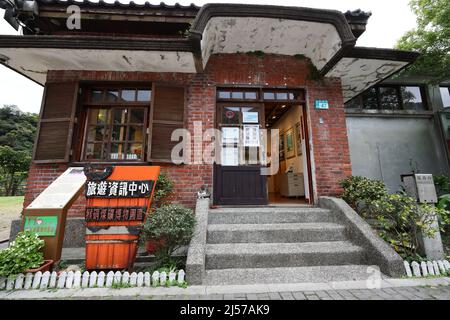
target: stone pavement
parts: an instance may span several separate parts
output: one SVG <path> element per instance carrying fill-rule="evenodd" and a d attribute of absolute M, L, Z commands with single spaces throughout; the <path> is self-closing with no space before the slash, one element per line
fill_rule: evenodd
<path fill-rule="evenodd" d="M 67 289 L 53 290 L 32 290 L 0 291 L 0 299 L 34 299 L 105 300 L 207 300 L 450 300 L 450 278 L 440 278 L 416 279 L 382 279 L 377 289 L 368 289 L 366 281 L 354 281 L 323 283 L 310 283 L 288 284 L 229 286 L 191 286 L 185 289 L 176 287 L 166 288 L 151 288 L 147 287 L 115 289 L 107 288 Z"/>

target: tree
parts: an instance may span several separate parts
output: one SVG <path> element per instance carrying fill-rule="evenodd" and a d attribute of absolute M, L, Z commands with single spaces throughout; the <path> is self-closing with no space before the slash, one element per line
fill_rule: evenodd
<path fill-rule="evenodd" d="M 9 146 L 16 150 L 32 152 L 36 132 L 38 119 L 38 115 L 31 113 L 25 113 L 21 111 L 14 105 L 4 105 L 0 110 L 0 146 Z"/>
<path fill-rule="evenodd" d="M 0 185 L 5 196 L 14 196 L 17 194 L 19 187 L 26 177 L 28 172 L 31 159 L 29 152 L 25 151 L 19 151 L 15 150 L 8 146 L 0 146 Z"/>
<path fill-rule="evenodd" d="M 417 28 L 407 32 L 398 42 L 396 48 L 404 50 L 414 50 L 422 54 L 417 60 L 405 73 L 408 75 L 423 75 L 431 77 L 431 81 L 436 83 L 450 78 L 450 6 L 448 0 L 410 0 L 410 7 L 417 17 Z"/>

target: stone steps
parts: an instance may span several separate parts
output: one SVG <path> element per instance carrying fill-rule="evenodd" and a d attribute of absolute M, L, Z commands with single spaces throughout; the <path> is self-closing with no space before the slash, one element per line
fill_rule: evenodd
<path fill-rule="evenodd" d="M 306 266 L 337 265 L 363 264 L 363 249 L 347 241 L 333 241 L 331 242 L 280 243 L 245 243 L 207 244 L 205 257 L 206 263 L 206 269 L 255 268 L 299 267 Z"/>
<path fill-rule="evenodd" d="M 226 269 L 206 270 L 205 285 L 219 285 L 266 284 L 289 283 L 318 283 L 338 281 L 362 281 L 366 280 L 373 274 L 373 270 L 378 270 L 378 266 L 360 265 L 345 265 L 341 266 L 323 266 L 301 267 L 261 268 L 233 269 Z M 380 277 L 385 278 L 381 273 Z"/>
<path fill-rule="evenodd" d="M 209 211 L 208 218 L 208 224 L 267 224 L 290 223 L 306 223 L 329 222 L 335 222 L 333 214 L 330 210 L 313 207 L 298 207 L 272 208 L 229 208 L 213 209 Z"/>
<path fill-rule="evenodd" d="M 345 227 L 342 225 L 334 223 L 281 223 L 277 224 L 212 224 L 208 226 L 207 233 L 207 243 L 212 244 L 239 243 L 293 243 L 323 241 L 342 241 L 346 240 Z"/>

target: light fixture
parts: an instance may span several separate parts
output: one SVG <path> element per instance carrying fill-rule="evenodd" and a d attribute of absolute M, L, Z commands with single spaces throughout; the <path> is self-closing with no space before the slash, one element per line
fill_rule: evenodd
<path fill-rule="evenodd" d="M 287 105 L 282 105 L 281 107 L 283 110 L 286 106 Z"/>
<path fill-rule="evenodd" d="M 273 115 L 272 119 L 276 119 L 278 117 L 274 116 Z"/>

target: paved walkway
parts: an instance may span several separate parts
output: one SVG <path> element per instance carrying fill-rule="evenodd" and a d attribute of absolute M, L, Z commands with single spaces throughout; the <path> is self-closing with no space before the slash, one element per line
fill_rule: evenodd
<path fill-rule="evenodd" d="M 0 299 L 68 299 L 72 300 L 99 299 L 109 300 L 113 299 L 128 300 L 244 300 L 450 300 L 450 278 L 432 278 L 428 279 L 388 279 L 382 280 L 378 289 L 367 289 L 366 281 L 356 281 L 324 283 L 281 284 L 265 285 L 231 286 L 191 286 L 185 289 L 176 287 L 166 288 L 150 288 L 146 287 L 117 289 L 103 288 L 44 290 L 34 290 L 0 291 Z"/>

